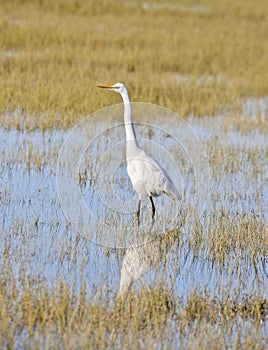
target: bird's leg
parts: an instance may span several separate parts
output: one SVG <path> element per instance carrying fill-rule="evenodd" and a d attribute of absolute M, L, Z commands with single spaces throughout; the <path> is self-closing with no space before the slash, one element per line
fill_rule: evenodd
<path fill-rule="evenodd" d="M 137 216 L 138 226 L 140 226 L 140 211 L 141 201 L 139 198 L 138 204 L 138 208 L 136 214 Z"/>
<path fill-rule="evenodd" d="M 156 212 L 155 206 L 151 195 L 150 198 L 150 199 L 152 207 L 152 218 L 154 221 L 155 214 L 155 210 Z"/>

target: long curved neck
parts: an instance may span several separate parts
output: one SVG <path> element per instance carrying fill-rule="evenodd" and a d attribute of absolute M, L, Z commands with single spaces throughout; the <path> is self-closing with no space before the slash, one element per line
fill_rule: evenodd
<path fill-rule="evenodd" d="M 123 100 L 124 106 L 124 121 L 126 137 L 127 158 L 133 156 L 131 151 L 135 151 L 137 148 L 138 150 L 138 145 L 135 131 L 132 118 L 132 108 L 128 92 L 126 89 L 121 95 Z"/>

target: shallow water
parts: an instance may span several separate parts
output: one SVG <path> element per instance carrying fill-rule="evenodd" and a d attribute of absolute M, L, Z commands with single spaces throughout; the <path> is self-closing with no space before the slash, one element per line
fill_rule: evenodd
<path fill-rule="evenodd" d="M 114 237 L 116 225 L 132 227 L 130 233 L 137 232 L 135 224 L 135 207 L 137 198 L 127 176 L 124 158 L 124 142 L 120 143 L 119 152 L 109 152 L 106 158 L 101 160 L 97 155 L 101 146 L 105 149 L 109 148 L 110 133 L 106 134 L 90 145 L 90 150 L 80 157 L 81 170 L 78 181 L 82 199 L 89 206 L 96 217 L 101 218 L 101 226 L 88 226 L 88 235 L 78 233 L 75 225 L 71 225 L 64 213 L 59 199 L 56 179 L 58 156 L 69 132 L 58 130 L 51 132 L 19 132 L 0 129 L 1 179 L 0 196 L 1 200 L 0 219 L 2 230 L 0 241 L 0 267 L 11 266 L 15 276 L 22 285 L 27 280 L 42 284 L 55 285 L 62 279 L 79 291 L 82 285 L 86 285 L 88 293 L 93 299 L 101 286 L 104 293 L 117 293 L 119 285 L 121 268 L 125 249 L 110 249 L 97 243 L 107 242 L 107 234 L 113 235 L 108 241 L 116 246 L 124 240 L 129 243 L 128 238 Z M 201 141 L 210 167 L 209 191 L 204 199 L 206 205 L 198 207 L 200 223 L 205 226 L 210 217 L 222 211 L 230 213 L 231 217 L 240 214 L 261 216 L 261 222 L 264 228 L 267 218 L 268 185 L 264 175 L 267 164 L 267 135 L 256 130 L 249 134 L 223 130 L 219 119 L 209 119 L 199 120 L 192 118 L 189 122 L 192 129 Z M 186 298 L 194 290 L 208 293 L 212 295 L 223 295 L 226 288 L 234 295 L 261 293 L 267 295 L 267 255 L 258 260 L 254 267 L 247 255 L 243 257 L 238 265 L 234 250 L 229 253 L 229 262 L 225 265 L 214 261 L 202 250 L 195 252 L 188 239 L 194 228 L 193 220 L 182 224 L 180 235 L 176 242 L 157 258 L 155 268 L 144 270 L 139 274 L 149 271 L 134 287 L 139 288 L 145 284 L 160 281 L 169 286 L 178 297 Z M 183 202 L 176 208 L 168 198 L 158 198 L 155 204 L 160 212 L 158 226 L 153 236 L 168 216 L 168 212 L 161 208 L 168 206 L 175 212 L 185 213 L 195 203 L 191 201 L 196 184 L 195 169 L 191 166 L 198 161 L 187 158 L 189 150 L 185 145 L 176 149 L 172 137 L 165 136 L 162 131 L 166 127 L 164 122 L 163 127 L 158 133 L 155 128 L 150 140 L 157 140 L 156 149 L 153 142 L 147 144 L 143 131 L 137 126 L 137 133 L 141 144 L 157 158 L 160 144 L 175 158 L 183 159 L 178 180 L 178 186 L 183 193 Z M 109 193 L 107 198 L 117 197 L 117 205 L 125 206 L 127 213 L 122 220 L 120 210 L 114 214 L 113 230 L 103 231 L 103 221 L 108 220 L 103 198 L 108 194 L 99 192 L 96 200 L 95 191 L 101 191 L 102 187 L 95 184 L 99 181 L 97 162 L 105 161 L 105 171 L 109 172 L 109 165 L 118 154 L 120 155 L 119 165 L 113 177 L 113 192 Z M 213 157 L 212 153 L 215 149 L 226 155 L 221 166 L 213 169 Z M 144 221 L 150 212 L 149 203 L 144 203 Z M 65 170 L 70 166 L 76 154 L 75 150 L 70 150 L 70 163 Z M 144 248 L 144 254 L 151 254 L 149 242 Z M 102 177 L 101 186 L 108 186 L 105 182 L 106 177 Z M 124 129 L 118 127 L 120 138 L 124 133 Z M 170 169 L 172 177 L 176 179 L 173 172 L 176 166 Z M 144 239 L 141 232 L 135 239 Z M 184 143 L 187 138 L 187 130 L 185 130 Z M 164 165 L 168 166 L 168 154 Z M 72 211 L 76 203 L 70 203 Z M 91 160 L 95 151 L 95 160 Z"/>

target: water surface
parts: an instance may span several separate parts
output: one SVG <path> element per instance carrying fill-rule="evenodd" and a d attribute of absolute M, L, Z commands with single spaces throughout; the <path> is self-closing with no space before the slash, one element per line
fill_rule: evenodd
<path fill-rule="evenodd" d="M 235 220 L 236 216 L 245 216 L 261 225 L 264 231 L 267 218 L 268 185 L 267 180 L 267 135 L 258 130 L 247 133 L 222 128 L 220 116 L 218 119 L 207 118 L 198 120 L 193 118 L 189 121 L 192 128 L 202 143 L 210 168 L 209 191 L 206 195 L 205 204 L 198 216 L 198 224 L 189 213 L 193 209 L 191 200 L 196 184 L 195 176 L 191 176 L 191 163 L 180 146 L 176 151 L 173 140 L 161 131 L 155 132 L 149 139 L 158 140 L 155 148 L 148 141 L 148 130 L 137 126 L 137 133 L 143 147 L 157 158 L 160 146 L 173 155 L 174 159 L 182 159 L 183 164 L 180 168 L 180 180 L 178 185 L 183 193 L 183 202 L 176 208 L 168 198 L 160 198 L 155 201 L 159 211 L 168 206 L 187 218 L 181 225 L 178 236 L 165 252 L 155 259 L 155 268 L 141 270 L 141 274 L 150 270 L 134 287 L 138 289 L 145 285 L 160 281 L 170 287 L 173 294 L 185 299 L 194 290 L 208 293 L 212 295 L 224 295 L 226 288 L 234 295 L 253 294 L 263 294 L 267 296 L 267 255 L 261 256 L 253 263 L 250 253 L 238 258 L 235 250 L 228 252 L 228 261 L 221 263 L 205 250 L 194 248 L 190 240 L 196 227 L 200 229 L 204 238 L 209 227 L 209 221 L 223 211 Z M 60 130 L 41 132 L 19 132 L 0 129 L 1 179 L 0 197 L 1 201 L 0 218 L 2 230 L 0 241 L 0 267 L 11 266 L 15 277 L 22 284 L 27 280 L 42 284 L 55 285 L 62 279 L 79 291 L 82 285 L 86 286 L 88 293 L 93 299 L 101 287 L 105 293 L 118 293 L 121 267 L 126 249 L 114 249 L 92 242 L 91 237 L 95 237 L 91 231 L 97 228 L 88 226 L 89 236 L 79 234 L 73 225 L 67 220 L 58 197 L 56 178 L 57 166 L 59 152 L 69 132 Z M 90 145 L 90 153 L 86 151 L 81 160 L 81 170 L 78 180 L 83 200 L 90 205 L 95 215 L 103 221 L 107 219 L 102 200 L 94 198 L 96 187 L 98 167 L 95 162 L 102 162 L 98 157 L 101 143 L 104 149 L 111 149 L 107 134 Z M 113 191 L 108 196 L 115 196 L 119 202 L 127 202 L 125 219 L 121 219 L 119 211 L 115 213 L 113 225 L 133 225 L 132 232 L 136 232 L 135 219 L 135 204 L 137 199 L 126 173 L 126 164 L 121 160 L 113 178 Z M 109 171 L 109 164 L 119 153 L 107 152 L 105 171 Z M 144 221 L 150 212 L 150 203 L 144 203 Z M 153 254 L 149 243 L 144 248 L 143 254 Z M 120 159 L 124 157 L 124 140 L 120 146 Z M 104 231 L 101 225 L 100 237 L 110 234 L 110 230 Z M 124 131 L 120 126 L 118 133 L 123 136 Z M 179 216 L 173 224 L 182 222 Z M 161 220 L 169 215 L 166 211 Z M 218 157 L 222 163 L 217 163 Z"/>

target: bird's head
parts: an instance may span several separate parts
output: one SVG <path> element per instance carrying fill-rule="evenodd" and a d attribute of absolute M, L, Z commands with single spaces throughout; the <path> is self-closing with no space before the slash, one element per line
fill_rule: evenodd
<path fill-rule="evenodd" d="M 117 92 L 121 94 L 125 92 L 126 90 L 127 92 L 127 89 L 125 85 L 119 82 L 112 85 L 97 85 L 97 87 L 111 90 Z"/>

